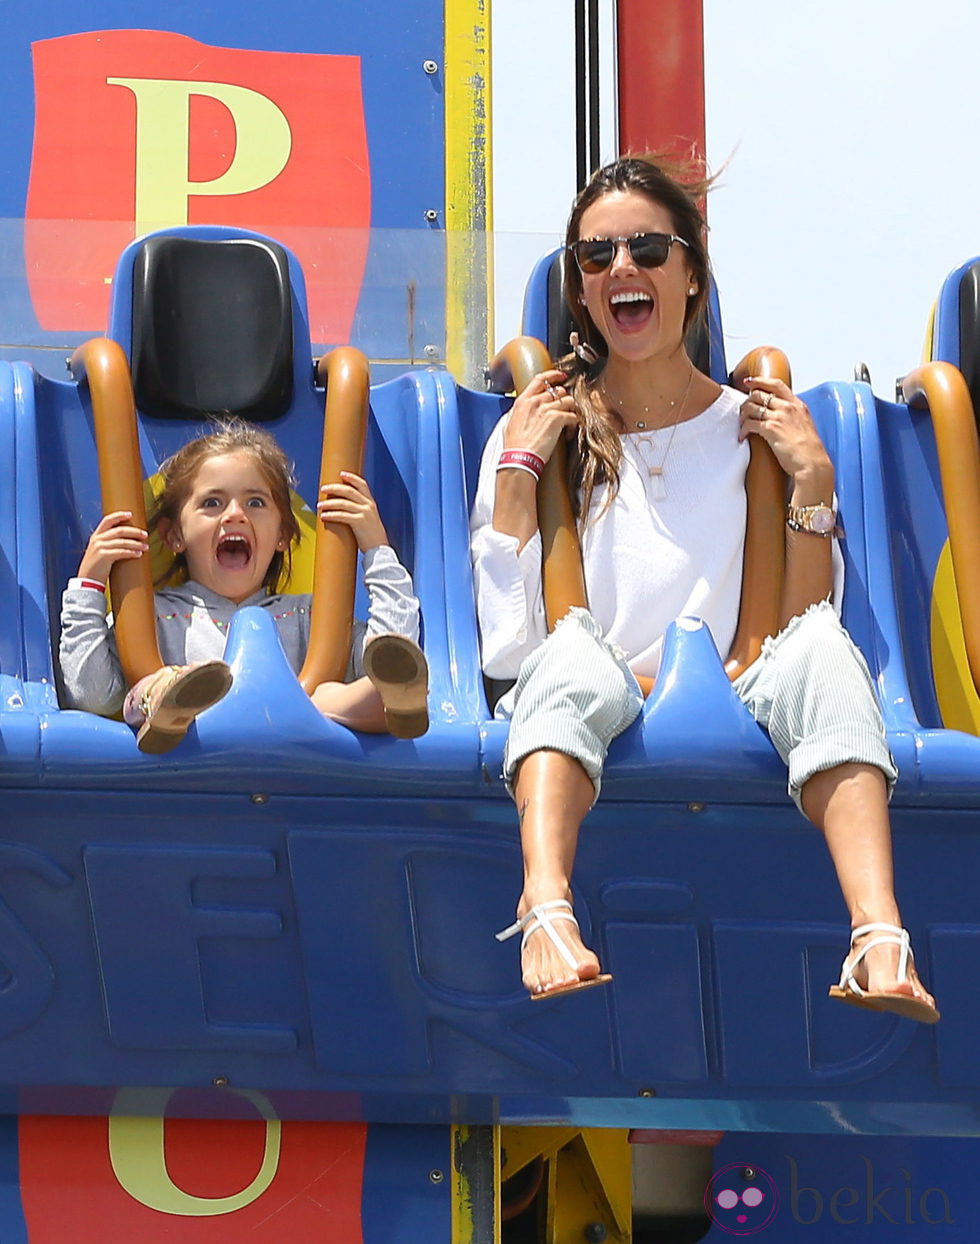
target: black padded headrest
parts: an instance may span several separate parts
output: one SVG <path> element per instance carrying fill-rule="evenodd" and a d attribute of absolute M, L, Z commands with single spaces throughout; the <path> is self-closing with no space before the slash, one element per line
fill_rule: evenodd
<path fill-rule="evenodd" d="M 959 289 L 960 356 L 958 365 L 966 381 L 970 393 L 975 415 L 980 423 L 980 324 L 980 262 L 971 265 L 961 279 Z"/>
<path fill-rule="evenodd" d="M 206 240 L 171 236 L 149 238 L 135 259 L 133 279 L 132 336 L 132 370 L 137 409 L 160 418 L 225 412 L 257 422 L 278 418 L 290 405 L 293 378 L 292 317 L 288 259 L 280 245 L 255 239 Z"/>
<path fill-rule="evenodd" d="M 557 359 L 570 352 L 569 336 L 573 328 L 573 321 L 564 296 L 562 252 L 558 252 L 548 270 L 548 348 L 552 358 Z M 689 331 L 686 343 L 689 355 L 696 368 L 707 375 L 711 375 L 710 338 L 706 320 L 702 317 Z"/>

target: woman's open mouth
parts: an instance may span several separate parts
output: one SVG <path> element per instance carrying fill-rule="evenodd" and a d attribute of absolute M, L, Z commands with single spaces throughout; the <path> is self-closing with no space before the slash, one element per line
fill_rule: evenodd
<path fill-rule="evenodd" d="M 651 295 L 641 290 L 621 290 L 611 296 L 609 302 L 611 315 L 619 327 L 626 331 L 635 331 L 643 326 L 651 316 L 654 308 L 654 301 Z"/>
<path fill-rule="evenodd" d="M 234 534 L 228 534 L 221 537 L 218 543 L 216 551 L 216 560 L 223 569 L 234 570 L 240 570 L 248 566 L 252 556 L 251 546 L 248 540 L 244 535 Z"/>

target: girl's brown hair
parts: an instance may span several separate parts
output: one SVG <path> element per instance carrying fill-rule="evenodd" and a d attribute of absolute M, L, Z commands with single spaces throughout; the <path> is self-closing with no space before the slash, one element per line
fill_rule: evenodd
<path fill-rule="evenodd" d="M 150 530 L 155 530 L 163 519 L 171 525 L 178 521 L 180 511 L 193 489 L 196 476 L 204 462 L 210 458 L 241 452 L 252 455 L 268 486 L 280 516 L 282 535 L 287 544 L 284 550 L 277 550 L 271 561 L 263 582 L 269 594 L 275 594 L 290 573 L 292 548 L 300 536 L 300 529 L 291 505 L 291 490 L 294 486 L 292 467 L 283 450 L 269 433 L 241 419 L 234 418 L 216 423 L 215 430 L 191 441 L 166 460 L 160 468 L 163 486 L 153 505 L 148 519 Z M 184 552 L 174 554 L 173 563 L 159 579 L 157 585 L 184 582 L 188 576 Z"/>
<path fill-rule="evenodd" d="M 700 204 L 712 183 L 698 164 L 675 161 L 657 154 L 623 157 L 599 169 L 574 201 L 567 228 L 563 261 L 565 298 L 581 342 L 599 357 L 591 364 L 573 352 L 556 364 L 568 375 L 567 387 L 575 398 L 580 418 L 576 443 L 569 457 L 569 489 L 578 518 L 587 515 L 595 487 L 608 484 L 607 506 L 619 487 L 619 468 L 623 457 L 619 431 L 597 407 L 592 397 L 609 353 L 607 344 L 582 301 L 582 276 L 569 245 L 579 240 L 582 216 L 591 205 L 613 191 L 642 193 L 670 214 L 674 231 L 687 245 L 684 255 L 695 276 L 697 289 L 688 299 L 683 325 L 687 333 L 706 312 L 710 280 L 710 267 L 705 240 L 706 222 Z"/>

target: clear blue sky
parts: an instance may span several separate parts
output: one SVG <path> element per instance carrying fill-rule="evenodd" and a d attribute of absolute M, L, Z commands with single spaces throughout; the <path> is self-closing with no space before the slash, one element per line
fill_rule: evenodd
<path fill-rule="evenodd" d="M 721 293 L 728 354 L 733 360 L 754 344 L 775 343 L 789 353 L 798 388 L 831 378 L 850 379 L 856 359 L 868 363 L 876 393 L 891 397 L 895 378 L 919 362 L 929 310 L 948 271 L 980 253 L 980 92 L 977 85 L 980 7 L 972 0 L 825 0 L 822 4 L 794 5 L 775 0 L 704 0 L 707 139 L 709 158 L 715 170 L 728 162 L 710 203 L 711 251 Z"/>

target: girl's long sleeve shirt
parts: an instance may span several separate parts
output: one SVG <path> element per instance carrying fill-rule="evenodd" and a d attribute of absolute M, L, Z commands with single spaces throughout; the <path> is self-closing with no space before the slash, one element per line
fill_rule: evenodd
<path fill-rule="evenodd" d="M 155 593 L 157 636 L 164 664 L 180 664 L 223 657 L 230 621 L 239 608 L 253 606 L 271 612 L 287 659 L 296 673 L 301 669 L 309 643 L 311 595 L 266 595 L 263 590 L 238 604 L 193 581 Z M 63 594 L 59 656 L 67 706 L 111 716 L 120 710 L 127 689 L 119 661 L 111 615 L 107 615 L 105 594 L 95 588 L 69 587 Z M 380 634 L 395 633 L 419 642 L 420 611 L 411 578 L 390 546 L 380 546 L 363 554 L 363 577 L 369 600 L 367 621 L 354 620 L 351 653 L 345 680 L 349 683 L 363 674 L 363 651 L 366 640 Z"/>

